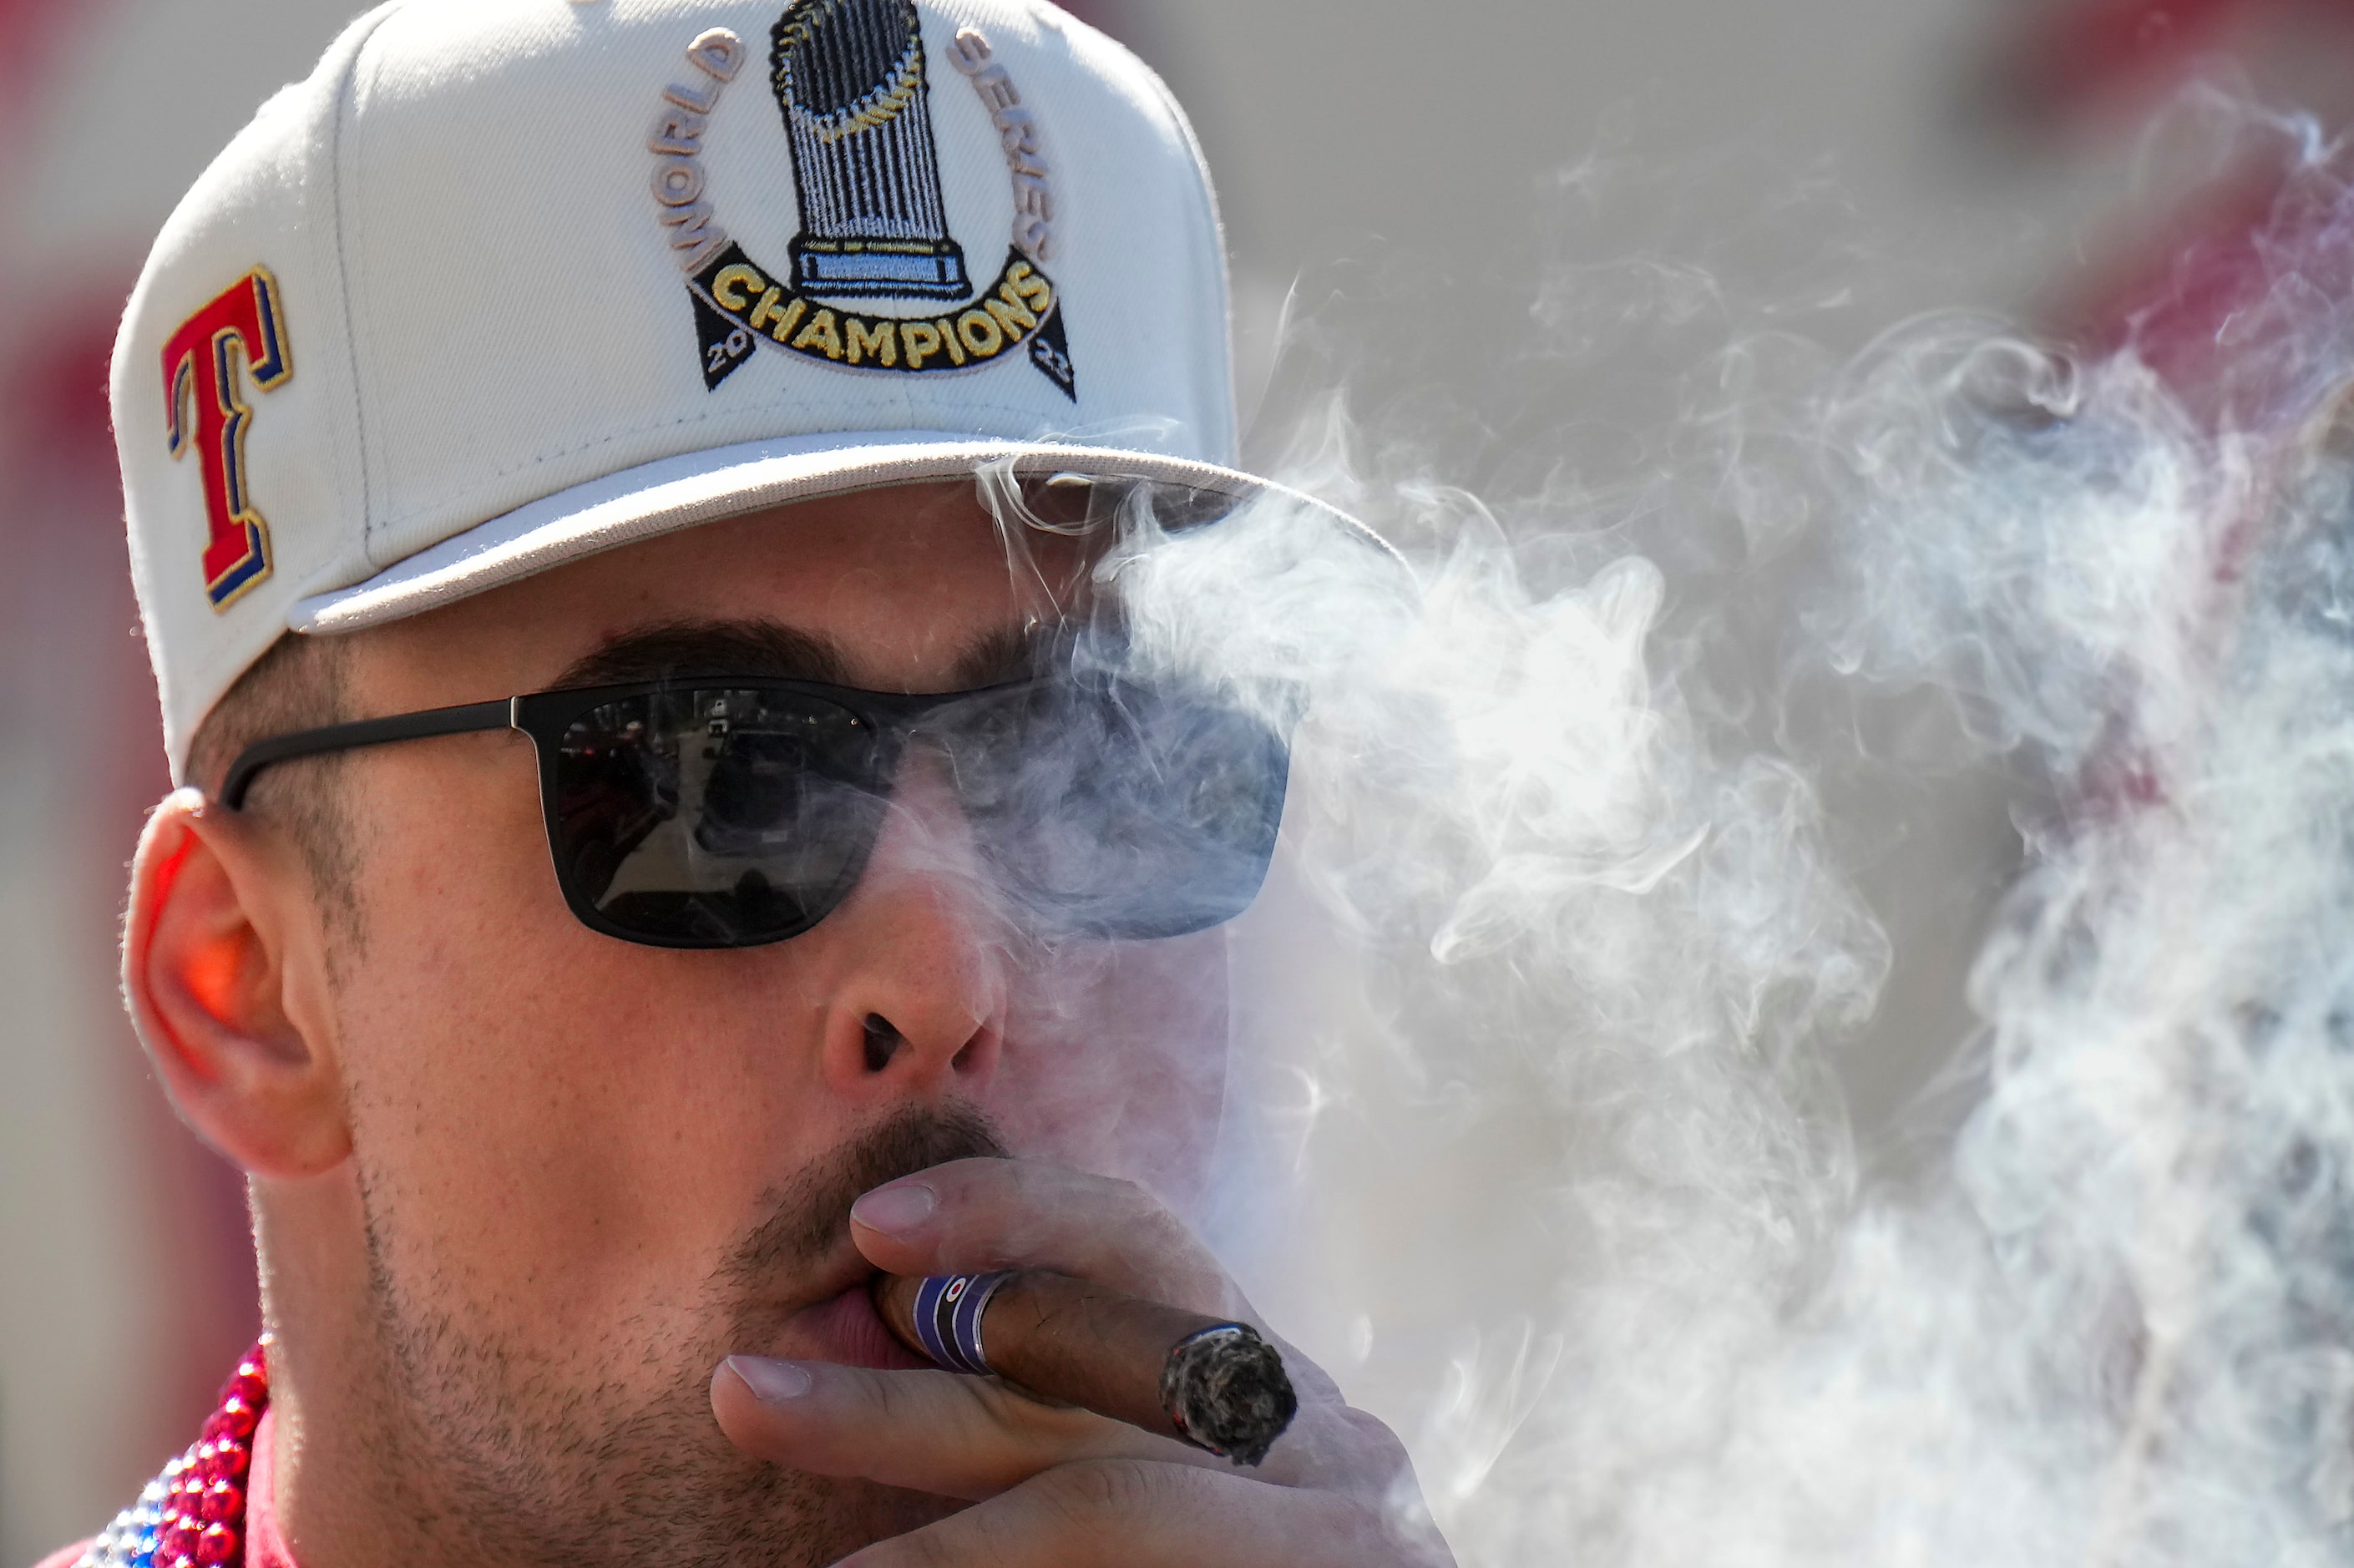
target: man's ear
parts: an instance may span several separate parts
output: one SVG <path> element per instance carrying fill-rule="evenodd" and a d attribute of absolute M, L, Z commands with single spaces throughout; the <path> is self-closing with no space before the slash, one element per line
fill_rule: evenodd
<path fill-rule="evenodd" d="M 137 1030 L 175 1107 L 200 1135 L 251 1175 L 284 1179 L 318 1175 L 342 1161 L 351 1147 L 340 1073 L 334 1056 L 324 943 L 307 872 L 282 846 L 270 843 L 251 824 L 191 789 L 168 796 L 150 818 L 134 858 L 123 945 L 123 990 Z"/>

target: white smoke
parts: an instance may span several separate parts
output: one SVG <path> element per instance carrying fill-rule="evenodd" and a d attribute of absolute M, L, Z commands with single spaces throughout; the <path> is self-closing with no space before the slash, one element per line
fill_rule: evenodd
<path fill-rule="evenodd" d="M 2207 404 L 2184 407 L 2129 347 L 2078 364 L 1974 317 L 1915 319 L 1793 396 L 1724 379 L 1703 477 L 1659 495 L 1712 494 L 1763 556 L 1808 561 L 1806 593 L 1743 604 L 1740 576 L 1685 578 L 1612 543 L 1625 498 L 1558 482 L 1507 509 L 1368 455 L 1380 438 L 1329 403 L 1298 442 L 1286 477 L 1382 521 L 1410 570 L 1272 503 L 1119 562 L 1140 651 L 1236 682 L 1307 683 L 1279 879 L 1234 934 L 1248 1005 L 1219 1231 L 1269 1316 L 1405 1436 L 1441 1525 L 1467 1564 L 2309 1564 L 2354 1561 L 2354 459 L 2328 397 L 2354 378 L 2354 302 L 2302 260 L 2354 207 L 2306 137 L 2268 294 Z M 1925 1177 L 1871 1177 L 1854 1150 L 1832 1062 L 1878 1002 L 1900 911 L 1867 909 L 1826 821 L 1819 777 L 1849 763 L 1784 707 L 1808 682 L 1834 679 L 1944 714 L 2017 779 L 2029 861 L 1971 974 L 1977 1035 L 1941 1043 L 1975 1104 Z M 1686 323 L 1720 309 L 1702 272 L 1661 264 L 1630 307 Z M 1821 364 L 1752 335 L 1717 364 Z M 1770 666 L 1723 675 L 1754 651 L 1758 616 L 1783 625 Z"/>

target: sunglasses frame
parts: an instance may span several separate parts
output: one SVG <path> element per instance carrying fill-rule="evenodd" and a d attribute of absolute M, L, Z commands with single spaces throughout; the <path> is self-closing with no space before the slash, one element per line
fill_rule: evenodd
<path fill-rule="evenodd" d="M 558 810 L 557 757 L 563 736 L 575 722 L 598 707 L 635 698 L 716 690 L 789 694 L 832 703 L 876 736 L 879 783 L 887 779 L 907 738 L 933 713 L 968 702 L 1049 684 L 1060 677 L 1049 674 L 949 693 L 917 694 L 886 694 L 787 678 L 714 675 L 558 689 L 315 728 L 267 738 L 246 747 L 230 765 L 216 800 L 228 810 L 241 811 L 255 777 L 270 765 L 301 758 L 410 740 L 508 729 L 526 735 L 534 744 L 539 776 L 544 834 L 560 892 L 572 914 L 593 931 L 637 945 L 669 948 L 726 949 L 769 945 L 804 934 L 822 920 L 823 915 L 795 929 L 748 940 L 668 937 L 631 930 L 610 920 L 580 893 L 565 863 Z M 845 875 L 846 885 L 854 885 L 873 846 L 869 842 Z"/>

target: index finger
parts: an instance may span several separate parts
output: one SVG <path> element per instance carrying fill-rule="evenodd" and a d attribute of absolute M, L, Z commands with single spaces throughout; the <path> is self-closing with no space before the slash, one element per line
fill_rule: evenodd
<path fill-rule="evenodd" d="M 1058 1463 L 1082 1458 L 1132 1457 L 1180 1463 L 1213 1463 L 1211 1457 L 1080 1409 L 1041 1404 L 988 1380 L 934 1371 L 880 1371 L 808 1361 L 787 1362 L 732 1355 L 716 1368 L 710 1389 L 713 1412 L 724 1433 L 739 1448 L 791 1469 L 872 1481 L 971 1501 L 994 1495 Z"/>
<path fill-rule="evenodd" d="M 846 1477 L 970 1500 L 991 1497 L 1055 1467 L 1079 1461 L 1132 1459 L 1242 1474 L 1254 1481 L 1286 1488 L 1310 1487 L 1375 1498 L 1386 1495 L 1409 1463 L 1395 1438 L 1371 1418 L 1335 1404 L 1305 1409 L 1262 1464 L 1245 1472 L 1209 1452 L 1074 1407 L 1046 1404 L 991 1380 L 933 1371 L 872 1370 L 816 1361 L 784 1361 L 739 1354 L 715 1368 L 710 1391 L 713 1412 L 728 1440 L 746 1451 L 794 1470 Z"/>

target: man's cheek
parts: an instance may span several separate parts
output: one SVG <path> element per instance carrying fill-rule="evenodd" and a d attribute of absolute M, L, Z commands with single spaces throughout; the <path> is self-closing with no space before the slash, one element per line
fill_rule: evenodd
<path fill-rule="evenodd" d="M 611 1107 L 630 1087 L 613 1081 L 614 1043 L 633 1026 L 616 999 L 596 995 L 597 971 L 568 962 L 533 921 L 514 919 L 496 887 L 453 880 L 427 864 L 388 882 L 397 897 L 370 911 L 367 951 L 343 999 L 352 1073 L 365 1088 L 372 1160 L 399 1173 L 440 1241 L 436 1251 L 473 1252 L 483 1235 L 507 1236 L 515 1266 L 552 1266 L 585 1232 L 610 1231 L 612 1204 L 628 1194 L 627 1123 Z M 486 1255 L 476 1266 L 496 1274 L 503 1266 Z"/>
<path fill-rule="evenodd" d="M 448 1017 L 442 1058 L 412 1062 L 395 1093 L 370 1105 L 360 1135 L 408 1245 L 408 1278 L 434 1281 L 457 1314 L 557 1356 L 570 1345 L 610 1343 L 625 1321 L 665 1341 L 695 1335 L 692 1308 L 749 1198 L 732 1201 L 728 1188 L 749 1183 L 748 1173 L 726 1168 L 728 1140 L 682 1137 L 675 1121 L 631 1097 L 625 1075 L 600 1072 L 593 1059 L 533 1069 L 518 1063 L 555 1060 L 558 1044 L 526 1029 L 493 1033 Z"/>
<path fill-rule="evenodd" d="M 672 1335 L 693 1328 L 676 1321 L 780 1183 L 849 1132 L 838 1107 L 810 1082 L 815 1047 L 799 1037 L 811 1015 L 777 1007 L 750 976 L 698 987 L 671 970 L 723 967 L 716 955 L 671 953 L 611 942 L 595 965 L 548 955 L 537 963 L 521 943 L 490 951 L 440 933 L 425 933 L 374 969 L 411 978 L 371 1013 L 401 1025 L 366 1043 L 394 1103 L 375 1125 L 435 1232 L 440 1262 L 460 1263 L 485 1293 L 527 1292 L 545 1302 L 565 1334 L 607 1333 L 620 1316 L 667 1320 Z"/>

